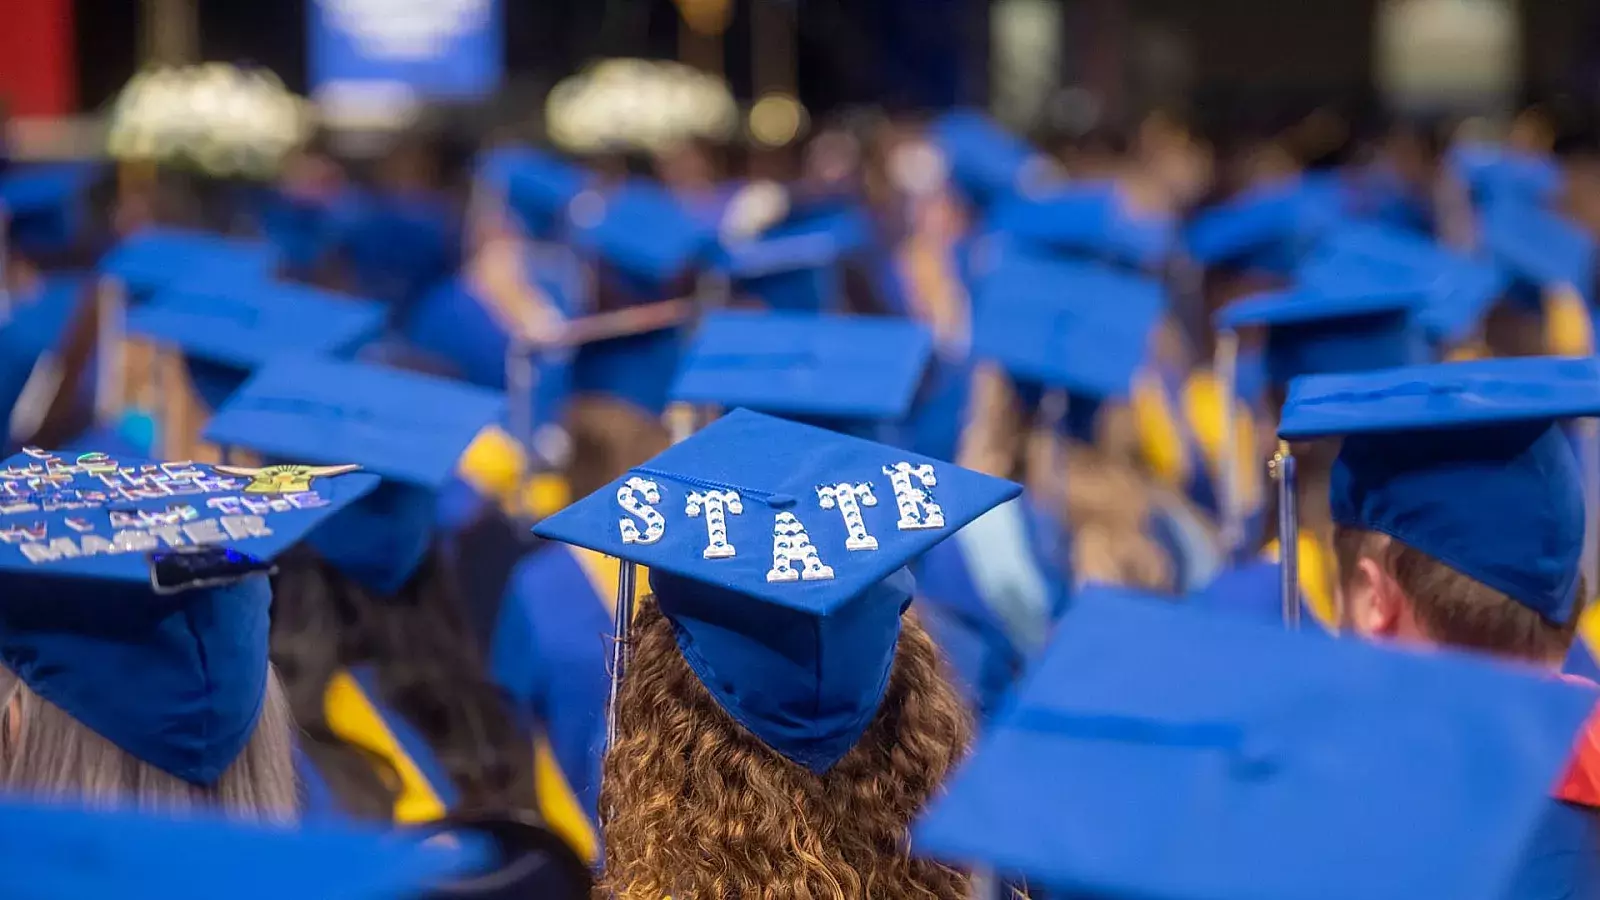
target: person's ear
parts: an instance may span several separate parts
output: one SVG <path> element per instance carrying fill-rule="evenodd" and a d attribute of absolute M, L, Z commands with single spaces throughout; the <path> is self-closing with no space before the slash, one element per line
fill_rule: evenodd
<path fill-rule="evenodd" d="M 1381 638 L 1393 637 L 1399 632 L 1404 618 L 1404 598 L 1393 578 L 1371 557 L 1362 557 L 1357 562 L 1356 569 L 1343 587 L 1346 615 L 1350 628 L 1357 634 L 1364 637 Z"/>

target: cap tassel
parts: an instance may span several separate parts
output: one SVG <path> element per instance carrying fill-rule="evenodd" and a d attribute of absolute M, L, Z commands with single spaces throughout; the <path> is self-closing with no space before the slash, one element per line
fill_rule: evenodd
<path fill-rule="evenodd" d="M 1235 393 L 1236 395 L 1238 338 L 1236 332 L 1226 331 L 1219 335 L 1214 364 L 1218 376 L 1222 422 L 1221 441 L 1218 452 L 1218 467 L 1217 478 L 1220 489 L 1221 519 L 1221 542 L 1226 558 L 1233 559 L 1243 548 L 1242 502 L 1240 498 L 1239 469 Z"/>
<path fill-rule="evenodd" d="M 631 661 L 631 629 L 634 612 L 635 585 L 637 570 L 635 564 L 628 560 L 618 559 L 617 594 L 615 600 L 614 627 L 614 641 L 612 649 L 611 671 L 606 714 L 606 749 L 615 746 L 618 735 L 618 706 L 621 683 L 627 666 Z M 605 810 L 604 814 L 609 819 L 610 812 Z"/>
<path fill-rule="evenodd" d="M 1280 556 L 1280 592 L 1283 622 L 1288 630 L 1299 630 L 1301 622 L 1301 609 L 1298 573 L 1298 520 L 1295 469 L 1295 461 L 1287 441 L 1281 441 L 1272 463 L 1272 470 L 1277 484 L 1278 498 L 1278 521 Z"/>

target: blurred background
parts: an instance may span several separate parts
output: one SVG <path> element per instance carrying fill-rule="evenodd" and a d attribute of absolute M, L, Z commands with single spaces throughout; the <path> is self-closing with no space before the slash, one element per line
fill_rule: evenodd
<path fill-rule="evenodd" d="M 679 60 L 724 80 L 745 114 L 768 93 L 796 97 L 813 123 L 865 104 L 899 111 L 984 104 L 1011 126 L 1040 138 L 1118 133 L 1155 108 L 1179 114 L 1210 135 L 1276 131 L 1316 106 L 1330 107 L 1359 127 L 1395 113 L 1504 115 L 1537 101 L 1552 110 L 1562 139 L 1583 137 L 1600 93 L 1600 4 L 1581 0 L 1330 0 L 1313 4 L 1250 0 L 765 0 L 286 0 L 257 4 L 215 0 L 6 0 L 0 4 L 0 93 L 11 113 L 11 153 L 22 158 L 66 155 L 103 145 L 92 132 L 135 73 L 152 66 L 221 61 L 269 70 L 292 93 L 314 99 L 330 124 L 399 122 L 421 103 L 449 104 L 467 130 L 521 124 L 537 129 L 546 96 L 561 80 L 597 59 L 625 57 Z M 769 141 L 784 136 L 782 123 L 767 126 Z"/>

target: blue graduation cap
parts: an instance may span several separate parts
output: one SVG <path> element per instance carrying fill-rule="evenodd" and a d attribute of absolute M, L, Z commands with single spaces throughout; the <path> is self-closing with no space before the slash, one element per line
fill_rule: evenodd
<path fill-rule="evenodd" d="M 181 281 L 154 294 L 148 302 L 130 310 L 126 319 L 129 333 L 176 347 L 187 357 L 193 382 L 202 399 L 213 409 L 222 403 L 256 368 L 277 357 L 288 355 L 349 355 L 382 331 L 387 317 L 383 305 L 289 282 L 258 281 L 214 271 Z"/>
<path fill-rule="evenodd" d="M 788 219 L 771 227 L 755 238 L 725 242 L 720 249 L 720 265 L 727 271 L 736 293 L 754 296 L 772 309 L 790 311 L 837 311 L 843 299 L 841 264 L 868 245 L 872 228 L 864 213 L 851 205 L 836 209 L 796 210 Z"/>
<path fill-rule="evenodd" d="M 943 154 L 952 181 L 977 205 L 984 206 L 1022 190 L 1034 152 L 1027 143 L 1007 132 L 981 111 L 966 109 L 949 112 L 929 124 L 929 136 Z"/>
<path fill-rule="evenodd" d="M 316 467 L 295 464 L 245 471 L 181 462 L 121 459 L 97 452 L 67 455 L 28 448 L 0 468 L 0 660 L 34 691 L 129 753 L 188 782 L 214 784 L 247 743 L 261 708 L 268 677 L 267 642 L 270 562 L 331 516 L 374 489 L 379 479 L 343 465 Z"/>
<path fill-rule="evenodd" d="M 1468 339 L 1506 287 L 1505 269 L 1491 261 L 1462 255 L 1419 235 L 1380 225 L 1358 224 L 1336 230 L 1313 252 L 1297 273 L 1299 283 L 1333 290 L 1382 292 L 1415 288 L 1427 296 L 1417 312 L 1418 323 L 1436 345 L 1451 346 Z"/>
<path fill-rule="evenodd" d="M 659 608 L 674 624 L 684 657 L 722 708 L 775 752 L 820 774 L 853 748 L 870 723 L 883 695 L 913 581 L 903 566 L 987 510 L 1021 493 L 1017 485 L 883 445 L 741 409 L 733 411 L 597 492 L 536 525 L 534 533 L 647 566 Z M 624 600 L 617 614 L 619 637 L 625 639 L 629 614 Z"/>
<path fill-rule="evenodd" d="M 1467 187 L 1474 200 L 1482 204 L 1504 200 L 1541 205 L 1553 201 L 1563 188 L 1563 175 L 1557 162 L 1550 156 L 1525 152 L 1508 147 L 1479 142 L 1462 142 L 1451 147 L 1446 156 L 1446 165 Z"/>
<path fill-rule="evenodd" d="M 0 415 L 8 418 L 22 396 L 40 358 L 59 346 L 65 332 L 87 295 L 87 281 L 82 275 L 48 275 L 43 278 L 38 290 L 29 296 L 13 295 L 10 317 L 0 322 Z"/>
<path fill-rule="evenodd" d="M 360 363 L 329 360 L 283 360 L 263 366 L 219 409 L 203 433 L 206 440 L 222 446 L 247 448 L 267 458 L 319 462 L 355 462 L 383 479 L 383 485 L 310 536 L 308 542 L 331 564 L 360 584 L 382 595 L 392 595 L 410 578 L 424 558 L 434 534 L 439 492 L 448 482 L 462 453 L 485 426 L 499 421 L 505 409 L 502 396 L 494 392 L 438 378 Z"/>
<path fill-rule="evenodd" d="M 1015 197 L 998 204 L 989 217 L 988 224 L 1026 244 L 1071 254 L 1079 254 L 1141 268 L 1156 267 L 1169 255 L 1176 241 L 1176 230 L 1171 218 L 1141 215 L 1128 208 L 1122 193 L 1114 182 L 1075 184 L 1039 196 Z"/>
<path fill-rule="evenodd" d="M 1303 378 L 1292 383 L 1278 432 L 1284 440 L 1344 437 L 1331 477 L 1330 497 L 1334 523 L 1388 535 L 1527 606 L 1551 623 L 1564 624 L 1583 607 L 1578 588 L 1585 529 L 1583 480 L 1573 450 L 1559 424 L 1568 418 L 1600 416 L 1600 359 L 1530 357 L 1417 366 L 1378 372 Z"/>
<path fill-rule="evenodd" d="M 124 239 L 100 260 L 99 273 L 119 280 L 132 299 L 141 299 L 153 291 L 176 281 L 208 273 L 223 273 L 232 278 L 268 279 L 274 274 L 279 262 L 277 250 L 264 241 L 235 239 L 204 232 L 165 228 L 147 228 Z"/>
<path fill-rule="evenodd" d="M 478 177 L 487 185 L 501 193 L 508 207 L 517 217 L 529 235 L 537 239 L 555 239 L 565 230 L 567 206 L 586 188 L 587 176 L 583 170 L 551 154 L 524 147 L 502 147 L 483 153 L 478 164 Z"/>
<path fill-rule="evenodd" d="M 1198 215 L 1185 230 L 1184 240 L 1190 256 L 1205 266 L 1246 264 L 1277 271 L 1291 271 L 1296 260 L 1322 236 L 1343 220 L 1346 203 L 1345 187 L 1333 176 L 1306 176 L 1255 188 Z"/>
<path fill-rule="evenodd" d="M 973 311 L 972 352 L 975 358 L 995 360 L 1022 383 L 1065 390 L 1069 398 L 1068 417 L 1074 432 L 1083 434 L 1102 400 L 1127 397 L 1134 373 L 1147 359 L 1152 333 L 1165 309 L 1165 297 L 1159 282 L 1096 265 L 1011 255 L 977 287 Z"/>
<path fill-rule="evenodd" d="M 605 194 L 588 192 L 571 207 L 574 245 L 608 263 L 642 296 L 649 300 L 704 261 L 712 246 L 714 231 L 708 224 L 697 221 L 666 188 L 635 180 Z"/>
<path fill-rule="evenodd" d="M 1172 603 L 1084 592 L 1068 611 L 1043 659 L 912 833 L 914 852 L 958 863 L 978 863 L 1064 896 L 1183 899 L 1347 897 L 1389 900 L 1429 897 L 1499 900 L 1516 879 L 1579 729 L 1595 705 L 1593 690 L 1446 650 L 1427 654 L 1293 633 L 1188 610 Z"/>
<path fill-rule="evenodd" d="M 405 308 L 459 267 L 461 244 L 459 216 L 445 195 L 424 192 L 404 193 L 351 190 L 334 205 L 333 234 L 353 273 L 361 294 Z"/>
<path fill-rule="evenodd" d="M 1301 285 L 1289 290 L 1258 295 L 1230 304 L 1217 313 L 1217 327 L 1233 333 L 1248 327 L 1266 328 L 1266 368 L 1268 377 L 1276 384 L 1285 384 L 1294 377 L 1306 374 L 1369 370 L 1417 363 L 1428 360 L 1427 344 L 1416 314 L 1427 298 L 1425 285 L 1340 284 Z"/>
<path fill-rule="evenodd" d="M 1587 298 L 1594 294 L 1596 250 L 1594 239 L 1579 227 L 1551 211 L 1518 203 L 1492 203 L 1484 209 L 1480 220 L 1485 244 L 1493 255 L 1522 283 L 1538 291 L 1560 285 L 1572 286 Z"/>
<path fill-rule="evenodd" d="M 25 252 L 49 252 L 64 249 L 78 239 L 85 225 L 85 198 L 90 187 L 103 171 L 101 164 L 74 162 L 14 168 L 0 178 L 0 211 L 6 218 L 4 230 L 5 239 Z"/>
<path fill-rule="evenodd" d="M 214 813 L 170 818 L 134 811 L 90 810 L 67 804 L 25 804 L 13 801 L 0 806 L 0 861 L 23 896 L 70 900 L 117 897 L 127 900 L 202 900 L 219 896 L 243 900 L 281 900 L 286 897 L 320 897 L 347 900 L 394 900 L 422 896 L 480 862 L 482 848 L 475 844 L 443 844 L 342 823 L 315 823 L 291 828 L 243 821 Z"/>
<path fill-rule="evenodd" d="M 902 319 L 746 311 L 718 311 L 705 316 L 686 353 L 670 394 L 673 401 L 733 408 L 740 406 L 809 422 L 874 423 L 899 421 L 907 415 L 932 355 L 932 336 L 922 324 Z"/>

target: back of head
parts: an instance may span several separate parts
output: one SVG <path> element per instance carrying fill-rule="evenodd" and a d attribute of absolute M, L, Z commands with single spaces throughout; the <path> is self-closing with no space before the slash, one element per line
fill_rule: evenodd
<path fill-rule="evenodd" d="M 33 794 L 45 799 L 65 798 L 105 806 L 130 806 L 149 811 L 184 811 L 210 807 L 245 818 L 288 823 L 296 818 L 297 798 L 293 759 L 294 726 L 286 696 L 275 674 L 269 680 L 262 712 L 244 749 L 213 785 L 199 785 L 178 777 L 132 755 L 29 688 L 10 671 L 0 667 L 0 782 L 7 791 Z"/>
<path fill-rule="evenodd" d="M 682 656 L 671 623 L 654 602 L 647 599 L 634 622 L 634 650 L 619 696 L 617 741 L 606 757 L 601 807 L 605 811 L 606 889 L 623 900 L 660 900 L 663 896 L 780 900 L 817 897 L 954 898 L 966 896 L 965 880 L 958 872 L 909 855 L 908 826 L 966 750 L 972 725 L 927 633 L 907 614 L 882 704 L 860 741 L 832 768 L 820 775 L 780 755 L 734 721 L 716 702 Z"/>

